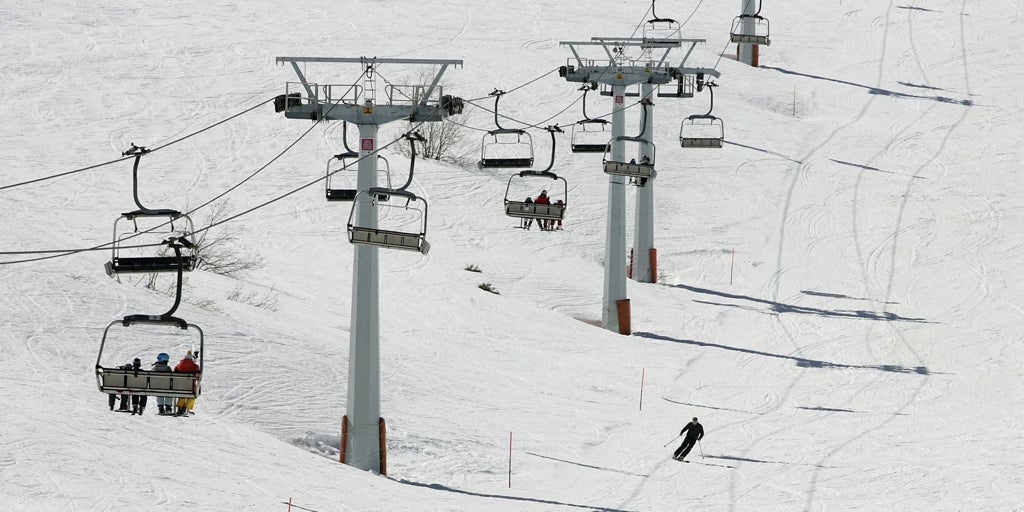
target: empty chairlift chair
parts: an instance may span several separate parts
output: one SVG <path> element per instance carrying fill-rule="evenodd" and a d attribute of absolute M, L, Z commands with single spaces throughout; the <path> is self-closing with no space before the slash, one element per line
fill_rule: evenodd
<path fill-rule="evenodd" d="M 713 107 L 713 89 L 716 85 L 712 82 L 704 83 L 702 77 L 698 76 L 698 91 L 707 88 L 711 96 L 711 102 L 707 114 L 691 115 L 681 121 L 679 139 L 682 148 L 722 148 L 724 141 L 724 124 L 722 120 L 711 114 Z"/>
<path fill-rule="evenodd" d="M 184 271 L 194 270 L 198 260 L 194 253 L 195 238 L 193 221 L 187 215 L 173 209 L 150 209 L 141 205 L 138 195 L 138 168 L 141 157 L 149 152 L 146 148 L 133 146 L 122 155 L 135 157 L 133 168 L 133 198 L 139 210 L 124 213 L 114 222 L 111 259 L 104 264 L 106 273 L 111 277 L 122 274 L 173 272 L 179 270 L 179 262 Z M 161 245 L 168 239 L 181 239 L 183 251 L 181 258 L 164 254 L 154 254 L 157 239 Z"/>
<path fill-rule="evenodd" d="M 346 202 L 354 200 L 357 190 L 357 177 L 359 154 L 351 149 L 347 143 L 347 122 L 343 121 L 342 140 L 345 151 L 329 159 L 327 163 L 327 173 L 325 187 L 326 199 L 331 202 L 340 201 Z M 387 188 L 391 188 L 391 177 L 389 161 L 381 155 L 377 155 L 378 180 L 383 178 Z M 331 163 L 336 160 L 340 162 L 341 166 L 333 170 Z M 387 196 L 382 196 L 378 199 L 387 201 Z"/>
<path fill-rule="evenodd" d="M 328 160 L 325 190 L 327 200 L 333 202 L 349 202 L 355 199 L 357 191 L 357 170 L 358 153 L 348 152 L 333 156 Z M 387 189 L 391 187 L 391 177 L 389 161 L 385 157 L 377 155 L 378 179 L 383 179 Z M 332 170 L 332 163 L 337 160 L 341 163 L 340 167 Z M 389 199 L 385 194 L 378 198 L 383 201 Z"/>
<path fill-rule="evenodd" d="M 760 16 L 756 14 L 752 15 L 740 15 L 733 20 L 730 36 L 731 43 L 745 43 L 770 46 L 769 20 Z"/>
<path fill-rule="evenodd" d="M 410 169 L 408 179 L 404 185 L 398 189 L 375 187 L 359 192 L 353 200 L 353 205 L 347 225 L 349 243 L 418 252 L 427 255 L 430 246 L 426 239 L 427 215 L 427 201 L 406 190 L 413 180 L 416 155 L 415 142 L 424 140 L 420 133 L 408 133 L 404 136 L 410 143 Z M 383 216 L 389 224 L 383 228 L 379 225 L 381 217 L 380 211 L 387 208 L 389 215 Z M 381 199 L 382 197 L 393 199 L 386 204 Z"/>
<path fill-rule="evenodd" d="M 669 18 L 664 18 L 658 17 L 655 11 L 655 2 L 652 0 L 651 11 L 653 18 L 646 21 L 643 27 L 643 39 L 658 39 L 679 38 L 681 26 L 676 20 Z"/>
<path fill-rule="evenodd" d="M 532 138 L 529 133 L 521 129 L 504 128 L 499 124 L 498 104 L 500 97 L 506 93 L 497 89 L 489 94 L 495 96 L 494 117 L 496 129 L 487 132 L 483 137 L 481 152 L 481 158 L 478 163 L 478 168 L 515 168 L 532 167 L 534 159 L 534 155 Z"/>
<path fill-rule="evenodd" d="M 429 250 L 429 244 L 426 240 L 427 204 L 426 200 L 417 196 L 411 192 L 377 187 L 359 193 L 355 199 L 348 223 L 348 236 L 350 243 L 419 252 L 426 255 Z M 401 213 L 411 213 L 412 223 L 408 220 L 408 215 L 394 217 L 407 217 L 405 222 L 398 226 L 383 228 L 370 222 L 358 221 L 356 217 L 361 200 L 370 202 L 372 214 L 379 219 L 379 209 L 390 208 Z M 390 196 L 393 200 L 384 205 L 377 198 L 382 195 Z"/>
<path fill-rule="evenodd" d="M 596 88 L 596 83 L 592 85 L 585 85 L 580 88 L 583 92 L 583 119 L 575 123 L 572 128 L 570 148 L 573 153 L 604 153 L 606 148 L 611 129 L 610 122 L 605 119 L 593 119 L 588 116 L 586 110 L 586 96 L 589 91 Z"/>

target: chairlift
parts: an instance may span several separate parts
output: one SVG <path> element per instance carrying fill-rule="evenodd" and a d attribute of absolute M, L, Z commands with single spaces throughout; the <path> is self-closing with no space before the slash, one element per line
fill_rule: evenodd
<path fill-rule="evenodd" d="M 355 186 L 359 154 L 351 149 L 347 143 L 347 122 L 343 121 L 343 132 L 342 139 L 345 151 L 329 159 L 327 163 L 327 173 L 325 191 L 327 201 L 353 201 L 357 191 Z M 391 188 L 391 177 L 389 161 L 383 155 L 377 155 L 378 178 L 384 178 L 387 188 Z M 342 164 L 339 168 L 331 170 L 331 162 L 337 159 Z M 387 201 L 387 195 L 378 198 L 378 200 Z M 342 186 L 339 181 L 343 184 L 352 186 Z"/>
<path fill-rule="evenodd" d="M 180 398 L 197 398 L 201 391 L 202 372 L 206 370 L 203 361 L 205 351 L 203 331 L 197 326 L 173 315 L 181 301 L 183 274 L 185 263 L 181 251 L 184 247 L 180 240 L 169 239 L 167 243 L 174 250 L 178 275 L 175 302 L 168 312 L 160 315 L 129 315 L 108 324 L 104 331 L 95 367 L 98 390 L 107 394 L 156 396 Z M 140 368 L 136 369 L 126 365 L 114 366 L 118 362 L 136 356 L 143 350 L 162 351 L 172 350 L 177 347 L 189 347 L 198 359 L 198 363 L 202 371 L 195 374 L 189 373 L 156 372 Z M 105 357 L 112 328 L 119 325 L 128 329 L 138 325 L 148 325 L 161 326 L 157 330 L 131 333 L 133 350 L 129 352 L 118 346 L 114 355 Z M 169 335 L 162 327 L 176 328 L 185 331 L 191 329 L 198 334 L 198 350 L 194 338 L 184 339 L 179 334 Z M 141 341 L 140 338 L 148 338 L 149 342 Z"/>
<path fill-rule="evenodd" d="M 353 205 L 347 225 L 349 243 L 412 251 L 427 255 L 430 246 L 426 239 L 427 215 L 427 201 L 406 189 L 412 183 L 416 155 L 414 142 L 425 140 L 418 132 L 404 135 L 410 141 L 411 153 L 409 178 L 406 183 L 398 189 L 375 187 L 357 193 L 353 200 Z M 405 221 L 405 223 L 383 229 L 378 226 L 380 208 L 390 208 L 394 215 L 383 216 L 391 221 Z M 362 210 L 371 214 L 370 218 L 378 222 L 369 222 L 356 212 L 368 202 L 371 208 Z M 397 199 L 385 204 L 378 198 L 383 196 Z M 409 230 L 410 225 L 414 225 L 415 229 Z"/>
<path fill-rule="evenodd" d="M 142 236 L 146 239 L 180 238 L 185 241 L 182 267 L 184 271 L 190 271 L 194 269 L 199 260 L 194 253 L 195 239 L 193 222 L 189 216 L 173 209 L 150 209 L 141 204 L 138 194 L 138 168 L 141 157 L 151 151 L 143 147 L 139 147 L 132 144 L 132 148 L 122 153 L 123 156 L 136 156 L 133 168 L 133 199 L 139 209 L 122 214 L 114 223 L 111 259 L 104 264 L 107 275 L 112 277 L 117 274 L 173 272 L 179 269 L 179 261 L 175 256 L 153 255 L 146 252 L 149 248 L 149 244 L 128 242 Z M 131 229 L 125 228 L 123 222 L 131 222 Z M 144 227 L 139 227 L 140 221 Z"/>
<path fill-rule="evenodd" d="M 113 321 L 105 327 L 95 370 L 98 390 L 105 394 L 159 396 L 179 398 L 197 398 L 201 391 L 202 373 L 184 373 L 158 372 L 141 368 L 137 370 L 121 366 L 103 365 L 104 352 L 112 328 L 119 325 L 126 329 L 142 324 L 156 325 L 164 327 L 195 331 L 198 335 L 198 364 L 204 371 L 203 358 L 205 353 L 203 331 L 197 326 L 177 318 L 165 318 L 161 316 L 130 315 L 120 320 Z M 121 348 L 117 355 L 125 355 L 129 358 L 139 354 L 141 350 L 162 351 L 174 350 L 167 342 L 162 340 L 167 336 L 154 336 L 154 332 L 141 333 L 136 331 L 131 333 L 135 352 L 126 352 Z M 158 345 L 153 342 L 138 341 L 144 334 L 162 341 Z M 177 345 L 194 346 L 195 341 L 179 341 Z M 109 357 L 112 362 L 118 362 Z"/>
<path fill-rule="evenodd" d="M 757 11 L 753 14 L 743 14 L 734 18 L 730 33 L 730 41 L 733 43 L 745 43 L 770 46 L 769 29 L 769 20 L 759 15 L 763 4 L 759 3 Z"/>
<path fill-rule="evenodd" d="M 522 129 L 502 128 L 498 120 L 498 101 L 505 92 L 497 89 L 489 94 L 495 96 L 494 116 L 496 129 L 487 132 L 483 137 L 481 152 L 481 158 L 478 164 L 478 168 L 513 168 L 532 167 L 534 159 L 534 154 L 532 138 L 529 133 Z"/>
<path fill-rule="evenodd" d="M 571 137 L 571 151 L 575 153 L 604 153 L 607 143 L 611 128 L 609 120 L 599 118 L 595 119 L 589 117 L 586 112 L 586 93 L 594 87 L 590 85 L 585 85 L 580 88 L 583 92 L 583 119 L 573 125 Z"/>
<path fill-rule="evenodd" d="M 653 18 L 645 22 L 643 29 L 643 39 L 659 39 L 678 38 L 681 26 L 676 20 L 669 18 L 664 18 L 658 17 L 654 10 L 655 4 L 654 0 L 651 1 L 651 13 Z"/>
<path fill-rule="evenodd" d="M 354 199 L 354 207 L 348 221 L 348 236 L 350 243 L 370 245 L 381 247 L 419 252 L 425 255 L 429 252 L 429 244 L 426 240 L 427 202 L 411 192 L 375 187 L 365 192 L 359 192 Z M 414 212 L 417 219 L 418 230 L 411 231 L 406 227 L 398 227 L 390 229 L 356 225 L 355 220 L 355 213 L 360 201 L 370 201 L 375 209 L 373 214 L 377 214 L 376 208 L 392 208 L 406 212 Z M 383 194 L 398 199 L 390 204 L 383 204 L 376 198 Z M 398 204 L 404 199 L 404 204 Z"/>
<path fill-rule="evenodd" d="M 534 170 L 522 171 L 510 177 L 506 189 L 504 203 L 506 215 L 514 218 L 559 221 L 563 220 L 567 203 L 567 195 L 568 189 L 566 180 L 551 171 L 554 162 L 555 148 L 555 133 L 562 133 L 562 130 L 556 125 L 545 128 L 551 135 L 552 142 L 551 159 L 546 169 L 538 171 Z M 535 178 L 546 179 L 561 181 L 560 193 L 547 194 L 549 198 L 555 198 L 557 202 L 549 204 L 539 203 L 518 198 L 522 197 L 522 193 L 517 193 L 516 199 L 512 199 L 513 183 L 525 179 L 532 179 Z M 516 191 L 522 191 L 517 187 Z"/>
<path fill-rule="evenodd" d="M 682 148 L 722 148 L 724 139 L 724 124 L 721 119 L 711 114 L 713 107 L 713 87 L 718 86 L 712 82 L 703 83 L 703 76 L 698 75 L 698 90 L 707 88 L 711 97 L 709 109 L 706 114 L 690 115 L 681 122 L 679 140 Z"/>
<path fill-rule="evenodd" d="M 655 157 L 656 149 L 654 143 L 643 137 L 642 133 L 636 136 L 621 136 L 613 138 L 607 145 L 603 159 L 603 169 L 606 174 L 630 177 L 631 182 L 641 185 L 645 184 L 647 180 L 655 177 Z M 613 146 L 615 142 L 630 143 L 636 146 L 638 150 L 635 154 L 644 154 L 638 163 L 634 157 L 628 161 L 614 160 L 611 155 Z M 641 103 L 643 110 L 640 126 L 645 127 L 646 121 L 648 102 L 645 98 Z M 649 152 L 639 152 L 644 147 L 649 148 Z"/>

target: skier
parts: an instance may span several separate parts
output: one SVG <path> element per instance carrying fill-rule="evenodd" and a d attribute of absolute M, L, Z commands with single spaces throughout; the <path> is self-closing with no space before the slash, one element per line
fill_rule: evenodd
<path fill-rule="evenodd" d="M 540 204 L 549 205 L 550 201 L 546 190 L 542 190 L 540 194 L 534 201 L 535 204 Z M 549 230 L 549 221 L 541 219 L 537 221 L 542 230 Z"/>
<path fill-rule="evenodd" d="M 529 231 L 533 222 L 533 218 L 522 218 L 521 221 L 521 227 Z M 533 201 L 531 197 L 527 197 L 524 201 L 527 205 L 532 205 Z M 531 207 L 533 206 L 529 206 L 527 208 Z"/>
<path fill-rule="evenodd" d="M 559 220 L 555 220 L 551 221 L 551 227 L 552 229 L 561 230 L 563 225 L 561 219 L 557 219 Z M 559 206 L 560 206 L 564 205 L 564 201 L 560 199 L 558 199 L 555 204 Z M 555 227 L 556 222 L 557 223 L 557 227 Z"/>
<path fill-rule="evenodd" d="M 168 415 L 174 413 L 174 397 L 158 396 L 157 400 L 159 412 L 160 415 Z M 161 353 L 157 355 L 156 362 L 152 364 L 152 371 L 157 372 L 172 372 L 172 369 L 169 365 L 169 355 L 166 353 Z"/>
<path fill-rule="evenodd" d="M 132 415 L 142 415 L 148 400 L 148 396 L 144 395 L 132 395 L 131 399 L 132 409 Z M 137 377 L 141 367 L 141 361 L 139 358 L 135 358 L 132 363 L 131 368 Z"/>
<path fill-rule="evenodd" d="M 120 405 L 117 412 L 129 412 L 129 399 L 127 394 L 120 394 L 120 397 L 116 394 L 109 394 L 108 403 L 110 410 L 113 411 L 116 400 L 120 400 Z M 115 368 L 131 370 L 133 364 L 129 363 Z"/>
<path fill-rule="evenodd" d="M 193 354 L 190 349 L 186 355 L 174 368 L 174 373 L 198 373 L 202 370 L 197 363 L 195 363 Z M 189 398 L 179 397 L 176 404 L 177 408 L 176 413 L 177 416 L 187 416 L 193 407 L 195 402 L 195 398 Z"/>
<path fill-rule="evenodd" d="M 698 421 L 698 418 L 694 417 L 691 422 L 686 425 L 680 432 L 680 436 L 687 434 L 683 442 L 674 453 L 673 459 L 683 461 L 692 448 L 704 435 L 704 430 L 702 426 Z"/>

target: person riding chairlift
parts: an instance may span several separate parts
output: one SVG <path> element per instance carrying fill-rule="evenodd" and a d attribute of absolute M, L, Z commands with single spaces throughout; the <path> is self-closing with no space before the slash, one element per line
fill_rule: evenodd
<path fill-rule="evenodd" d="M 546 190 L 542 190 L 542 192 L 537 197 L 534 201 L 535 204 L 542 204 L 549 205 L 550 201 Z M 537 221 L 542 230 L 546 230 L 550 229 L 550 221 L 542 219 Z"/>

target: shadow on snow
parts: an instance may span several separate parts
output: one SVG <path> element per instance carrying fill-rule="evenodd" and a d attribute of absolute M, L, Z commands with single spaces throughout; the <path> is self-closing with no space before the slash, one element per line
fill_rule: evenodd
<path fill-rule="evenodd" d="M 919 323 L 931 323 L 922 318 L 903 317 L 891 312 L 879 312 L 864 310 L 831 310 L 788 304 L 747 296 L 700 288 L 682 284 L 669 285 L 671 287 L 680 288 L 694 292 L 727 298 L 748 301 L 766 305 L 775 313 L 793 313 L 812 314 L 827 317 L 868 319 L 872 320 L 914 322 Z M 702 303 L 735 307 L 743 307 L 735 304 L 727 304 L 708 302 Z"/>
<path fill-rule="evenodd" d="M 575 504 L 562 502 L 528 497 L 494 494 L 481 493 L 457 489 L 438 484 L 430 484 L 406 480 L 394 480 L 403 484 L 443 491 L 479 497 L 511 500 L 529 502 L 542 504 L 581 508 L 601 512 L 634 512 L 621 509 L 608 508 L 598 506 Z"/>
<path fill-rule="evenodd" d="M 798 367 L 818 368 L 863 369 L 877 370 L 896 373 L 928 375 L 934 374 L 925 367 L 906 367 L 898 365 L 853 365 L 810 359 L 788 355 L 771 353 L 757 350 L 735 347 L 714 343 L 687 340 L 646 332 L 633 332 L 635 336 L 658 340 L 704 347 L 709 347 L 745 353 L 795 361 Z"/>

